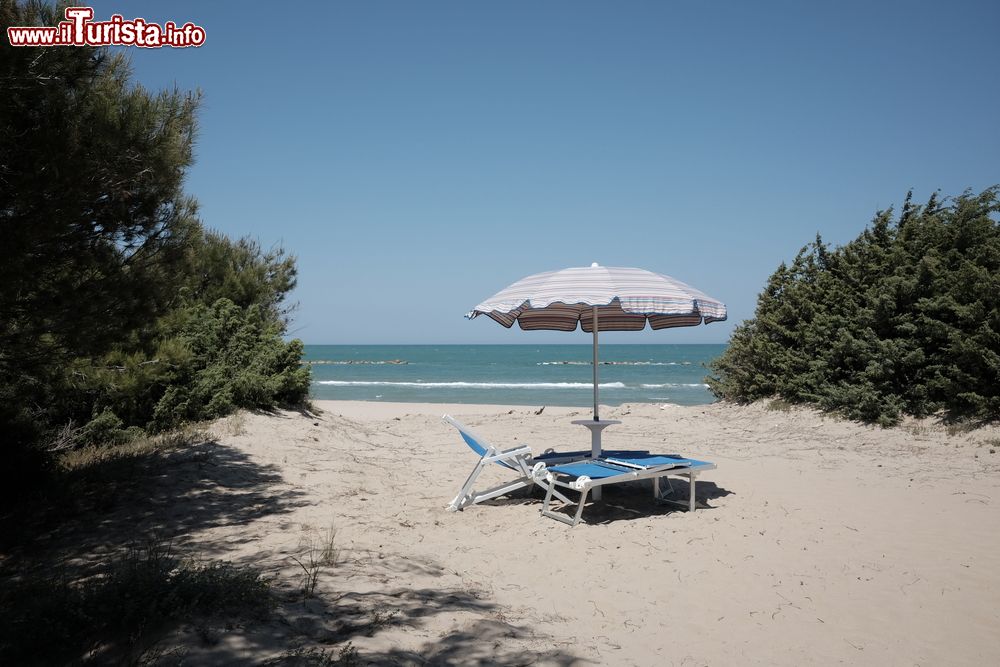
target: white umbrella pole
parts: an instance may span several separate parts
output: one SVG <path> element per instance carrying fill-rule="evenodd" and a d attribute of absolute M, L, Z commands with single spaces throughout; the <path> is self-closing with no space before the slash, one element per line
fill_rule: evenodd
<path fill-rule="evenodd" d="M 593 389 L 594 411 L 594 421 L 599 421 L 598 400 L 598 310 L 597 306 L 593 306 Z"/>

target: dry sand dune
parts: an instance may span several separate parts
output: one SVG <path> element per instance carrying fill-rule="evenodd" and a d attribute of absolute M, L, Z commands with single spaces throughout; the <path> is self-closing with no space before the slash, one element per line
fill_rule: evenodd
<path fill-rule="evenodd" d="M 235 471 L 211 490 L 233 500 L 251 493 L 239 520 L 191 526 L 180 541 L 183 548 L 259 565 L 293 586 L 303 572 L 291 558 L 303 559 L 308 541 L 335 525 L 341 563 L 320 572 L 315 598 L 283 606 L 275 621 L 233 633 L 217 646 L 203 647 L 192 630 L 173 639 L 190 647 L 193 661 L 240 657 L 252 662 L 280 652 L 293 636 L 309 645 L 334 646 L 349 636 L 362 655 L 384 664 L 726 665 L 747 664 L 1000 665 L 1000 433 L 994 429 L 950 436 L 939 426 L 916 422 L 886 431 L 823 417 L 811 411 L 771 411 L 763 407 L 626 405 L 606 412 L 624 423 L 606 431 L 605 447 L 676 451 L 719 464 L 698 483 L 699 510 L 691 514 L 656 506 L 646 485 L 610 487 L 575 529 L 539 516 L 540 496 L 524 493 L 450 514 L 444 508 L 476 460 L 439 414 L 448 411 L 500 445 L 531 444 L 535 449 L 585 447 L 588 433 L 568 422 L 586 412 L 552 407 L 538 415 L 524 407 L 319 402 L 322 414 L 241 415 L 214 424 L 217 443 L 205 452 L 197 473 L 223 456 L 248 461 L 257 472 Z M 487 481 L 502 479 L 502 470 L 491 470 Z M 266 493 L 261 491 L 260 471 L 266 471 Z"/>

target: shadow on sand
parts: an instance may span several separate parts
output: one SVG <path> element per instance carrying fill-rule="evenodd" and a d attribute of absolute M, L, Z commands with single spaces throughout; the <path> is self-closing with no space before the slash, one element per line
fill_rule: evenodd
<path fill-rule="evenodd" d="M 552 665 L 565 666 L 589 664 L 585 660 L 547 644 L 544 649 L 528 648 L 528 644 L 546 644 L 544 635 L 508 622 L 494 604 L 466 591 L 424 588 L 387 590 L 374 593 L 346 593 L 329 602 L 317 597 L 285 606 L 283 614 L 301 641 L 306 640 L 313 646 L 340 645 L 353 639 L 372 636 L 381 629 L 402 628 L 419 629 L 425 620 L 437 615 L 451 616 L 470 612 L 478 616 L 446 635 L 425 643 L 416 650 L 397 648 L 362 652 L 359 664 L 384 666 L 413 665 Z M 226 652 L 213 651 L 209 657 L 214 661 L 226 661 Z M 289 657 L 273 664 L 300 664 Z M 263 640 L 261 648 L 274 648 L 272 642 L 264 638 L 257 638 Z"/>
<path fill-rule="evenodd" d="M 690 483 L 682 479 L 670 478 L 673 492 L 669 497 L 672 502 L 657 501 L 650 493 L 650 483 L 646 480 L 603 486 L 603 500 L 595 501 L 589 496 L 582 517 L 581 524 L 603 524 L 672 514 L 686 511 Z M 708 480 L 698 480 L 696 484 L 696 512 L 715 509 L 710 501 L 735 493 Z M 528 490 L 484 502 L 486 506 L 521 505 L 536 505 L 541 510 L 543 494 L 535 486 Z M 576 504 L 560 507 L 556 501 L 554 509 L 571 517 L 576 512 Z M 573 491 L 569 496 L 575 502 L 578 497 Z"/>
<path fill-rule="evenodd" d="M 501 648 L 512 639 L 530 639 L 529 632 L 506 623 L 483 620 L 463 630 L 453 632 L 437 641 L 427 645 L 418 653 L 400 650 L 393 650 L 365 657 L 367 664 L 388 667 L 402 665 L 462 665 L 474 667 L 521 665 L 550 665 L 564 667 L 581 666 L 594 663 L 555 649 L 539 651 L 533 650 L 513 650 Z"/>
<path fill-rule="evenodd" d="M 478 665 L 539 664 L 563 665 L 586 664 L 581 659 L 547 645 L 544 637 L 507 622 L 498 606 L 474 592 L 451 588 L 402 588 L 305 596 L 292 581 L 274 580 L 276 607 L 267 619 L 183 619 L 155 634 L 164 640 L 152 646 L 178 647 L 159 657 L 156 664 L 260 664 L 263 656 L 275 656 L 265 664 Z M 190 541 L 201 531 L 216 527 L 249 526 L 261 518 L 285 515 L 311 502 L 302 491 L 287 483 L 277 467 L 258 464 L 243 452 L 208 438 L 179 448 L 90 463 L 84 469 L 67 473 L 64 483 L 71 493 L 60 496 L 46 512 L 33 514 L 40 524 L 21 533 L 31 537 L 12 548 L 3 548 L 0 581 L 23 581 L 55 574 L 73 582 L 98 573 L 124 550 L 143 541 L 170 541 L 180 550 L 196 557 L 227 557 L 225 546 Z M 353 640 L 396 628 L 420 628 L 430 617 L 454 615 L 453 630 L 410 651 L 396 648 L 363 652 L 353 661 L 335 662 L 338 649 Z M 404 566 L 392 559 L 363 563 L 367 574 L 395 571 Z M 350 578 L 337 577 L 340 590 L 350 586 Z M 256 559 L 244 557 L 241 564 L 253 566 Z M 440 567 L 431 563 L 423 574 Z M 529 643 L 544 650 L 528 650 Z"/>
<path fill-rule="evenodd" d="M 69 576 L 84 576 L 109 556 L 137 543 L 166 540 L 182 547 L 186 536 L 208 528 L 230 525 L 245 525 L 261 517 L 286 513 L 305 503 L 300 492 L 284 483 L 276 467 L 257 464 L 242 452 L 208 439 L 176 449 L 152 451 L 144 454 L 98 461 L 67 473 L 59 482 L 66 490 L 40 521 L 42 529 L 25 545 L 8 551 L 5 566 L 24 570 L 33 566 L 50 567 L 58 561 Z"/>

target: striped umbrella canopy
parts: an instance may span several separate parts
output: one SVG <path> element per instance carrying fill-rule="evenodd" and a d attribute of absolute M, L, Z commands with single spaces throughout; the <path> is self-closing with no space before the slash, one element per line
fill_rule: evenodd
<path fill-rule="evenodd" d="M 598 422 L 598 331 L 638 331 L 644 329 L 647 322 L 653 330 L 723 321 L 728 317 L 725 304 L 672 277 L 636 268 L 606 267 L 594 263 L 589 267 L 570 268 L 531 275 L 516 282 L 476 306 L 466 317 L 471 320 L 483 314 L 509 329 L 516 321 L 522 330 L 546 330 L 573 331 L 579 326 L 586 332 L 593 333 L 594 418 Z"/>

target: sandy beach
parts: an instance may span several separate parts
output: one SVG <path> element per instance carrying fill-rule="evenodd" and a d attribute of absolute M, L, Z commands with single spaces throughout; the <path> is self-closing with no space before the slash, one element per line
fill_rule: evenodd
<path fill-rule="evenodd" d="M 167 643 L 185 646 L 190 660 L 259 662 L 286 649 L 290 640 L 308 647 L 337 648 L 348 639 L 373 664 L 704 665 L 756 664 L 981 665 L 1000 662 L 1000 433 L 995 429 L 950 436 L 942 426 L 913 421 L 886 431 L 805 412 L 717 404 L 694 407 L 644 404 L 607 408 L 605 415 L 624 422 L 606 431 L 605 446 L 678 452 L 719 464 L 697 484 L 699 509 L 694 514 L 657 505 L 643 484 L 607 488 L 602 502 L 590 505 L 575 529 L 539 515 L 540 495 L 523 493 L 453 513 L 444 509 L 477 459 L 439 415 L 449 412 L 501 446 L 577 448 L 587 443 L 587 431 L 568 423 L 585 410 L 517 407 L 319 401 L 320 414 L 241 414 L 214 423 L 210 443 L 177 459 L 163 490 L 191 483 L 192 493 L 161 511 L 157 524 L 173 526 L 179 549 L 263 567 L 289 594 L 272 621 L 235 629 L 212 646 L 198 640 L 194 627 L 174 635 Z M 319 570 L 314 598 L 294 596 L 310 547 L 333 526 L 339 563 Z M 225 507 L 224 518 L 198 522 L 191 508 Z M 485 482 L 503 479 L 499 468 Z"/>
<path fill-rule="evenodd" d="M 1000 204 L 996 35 L 1000 2 L 969 2 L 943 13 L 905 6 L 664 2 L 316 2 L 295 13 L 260 4 L 189 3 L 159 8 L 1 0 L 0 72 L 0 540 L 0 667 L 46 665 L 327 667 L 1000 666 Z M 455 419 L 499 450 L 531 450 L 515 467 L 495 465 Z M 929 79 L 949 82 L 947 94 L 918 97 Z M 603 427 L 604 458 L 590 457 L 593 431 Z"/>

